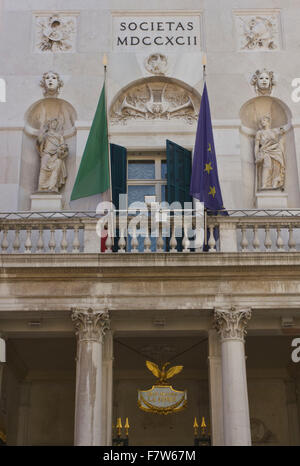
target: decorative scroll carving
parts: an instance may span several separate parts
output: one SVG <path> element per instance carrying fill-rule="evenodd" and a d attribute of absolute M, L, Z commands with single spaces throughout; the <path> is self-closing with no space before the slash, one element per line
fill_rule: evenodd
<path fill-rule="evenodd" d="M 176 350 L 175 346 L 171 345 L 163 344 L 150 344 L 152 345 L 143 346 L 140 350 L 140 351 L 144 356 L 148 358 L 152 358 L 157 361 L 162 360 L 168 360 L 176 354 L 176 352 L 179 352 L 178 349 Z"/>
<path fill-rule="evenodd" d="M 277 14 L 259 16 L 261 15 L 251 15 L 237 15 L 236 17 L 239 39 L 239 49 L 242 50 L 262 51 L 269 50 L 276 50 L 280 48 L 279 17 Z"/>
<path fill-rule="evenodd" d="M 42 79 L 40 82 L 40 85 L 43 89 L 43 93 L 44 97 L 57 97 L 60 91 L 60 89 L 63 85 L 64 84 L 58 73 L 52 71 L 48 71 L 43 74 Z"/>
<path fill-rule="evenodd" d="M 251 438 L 253 443 L 255 444 L 259 444 L 272 443 L 277 442 L 277 440 L 274 434 L 268 429 L 264 423 L 264 422 L 259 419 L 253 418 L 250 419 L 251 431 Z"/>
<path fill-rule="evenodd" d="M 253 74 L 250 82 L 254 89 L 257 95 L 260 96 L 271 95 L 273 88 L 275 84 L 274 73 L 265 69 L 261 70 L 258 70 Z"/>
<path fill-rule="evenodd" d="M 121 123 L 125 124 L 130 120 L 171 120 L 176 119 L 183 120 L 189 124 L 197 120 L 198 116 L 199 100 L 196 95 L 179 85 L 159 80 L 155 81 L 151 80 L 142 84 L 132 86 L 117 99 L 112 106 L 110 117 L 112 124 Z"/>
<path fill-rule="evenodd" d="M 36 16 L 36 30 L 35 51 L 42 52 L 72 52 L 75 50 L 76 22 L 76 16 L 64 15 L 57 14 L 51 15 Z"/>
<path fill-rule="evenodd" d="M 285 185 L 285 150 L 283 138 L 285 132 L 284 128 L 271 129 L 272 120 L 270 115 L 266 115 L 261 118 L 260 125 L 260 130 L 257 131 L 255 141 L 255 158 L 257 174 L 257 191 L 268 190 L 275 190 L 279 189 L 283 190 Z"/>
<path fill-rule="evenodd" d="M 69 152 L 68 145 L 64 143 L 64 138 L 62 134 L 62 126 L 60 129 L 59 120 L 55 118 L 48 121 L 37 138 L 36 144 L 41 160 L 39 179 L 38 190 L 40 192 L 54 192 L 58 193 L 60 188 L 65 184 L 67 177 L 67 173 L 64 159 L 68 156 Z"/>
<path fill-rule="evenodd" d="M 244 338 L 247 332 L 246 331 L 248 321 L 251 317 L 251 308 L 240 309 L 233 307 L 228 310 L 224 309 L 215 309 L 214 315 L 215 321 L 215 327 L 217 331 L 221 336 L 222 340 L 233 339 L 244 341 Z"/>
<path fill-rule="evenodd" d="M 150 73 L 156 75 L 163 75 L 166 73 L 167 69 L 168 61 L 166 56 L 160 53 L 154 53 L 147 57 L 145 61 L 145 69 Z"/>
<path fill-rule="evenodd" d="M 74 324 L 76 331 L 77 336 L 80 341 L 87 340 L 91 340 L 98 341 L 102 342 L 104 334 L 110 327 L 110 323 L 109 316 L 108 312 L 102 311 L 95 311 L 91 308 L 85 309 L 76 309 L 72 309 L 71 318 Z"/>

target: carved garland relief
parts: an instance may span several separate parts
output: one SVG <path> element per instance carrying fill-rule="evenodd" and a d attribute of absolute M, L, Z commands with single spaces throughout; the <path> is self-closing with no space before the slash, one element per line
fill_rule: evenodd
<path fill-rule="evenodd" d="M 238 48 L 242 51 L 272 51 L 280 49 L 281 44 L 280 31 L 280 23 L 279 14 L 264 14 L 260 15 L 259 12 L 251 14 L 236 14 L 236 24 L 238 36 Z"/>
<path fill-rule="evenodd" d="M 59 53 L 64 52 L 75 52 L 76 28 L 77 30 L 76 23 L 77 20 L 76 15 L 70 15 L 55 13 L 57 14 L 36 16 L 36 21 L 35 40 L 34 47 L 35 51 L 40 53 L 49 52 Z"/>

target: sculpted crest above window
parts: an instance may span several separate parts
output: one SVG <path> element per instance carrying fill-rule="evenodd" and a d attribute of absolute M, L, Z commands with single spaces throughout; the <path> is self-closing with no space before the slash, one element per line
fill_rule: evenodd
<path fill-rule="evenodd" d="M 158 78 L 151 78 L 139 84 L 134 84 L 119 94 L 116 98 L 111 107 L 110 116 L 111 123 L 116 124 L 125 124 L 130 120 L 184 120 L 188 125 L 197 120 L 200 104 L 200 99 L 196 92 L 191 89 L 190 90 L 179 84 L 166 79 Z"/>

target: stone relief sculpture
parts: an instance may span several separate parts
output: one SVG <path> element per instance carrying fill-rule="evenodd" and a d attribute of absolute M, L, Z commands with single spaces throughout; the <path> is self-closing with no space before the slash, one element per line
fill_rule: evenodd
<path fill-rule="evenodd" d="M 110 120 L 112 124 L 121 123 L 125 124 L 130 120 L 172 120 L 176 119 L 183 120 L 189 124 L 198 119 L 199 99 L 196 95 L 179 85 L 163 81 L 154 81 L 152 80 L 145 83 L 133 86 L 119 96 L 112 106 L 110 114 Z"/>
<path fill-rule="evenodd" d="M 260 96 L 271 95 L 273 88 L 275 84 L 274 73 L 265 69 L 261 70 L 258 70 L 253 74 L 250 82 L 252 86 L 253 86 L 256 93 L 256 95 Z"/>
<path fill-rule="evenodd" d="M 167 72 L 168 61 L 166 56 L 160 53 L 154 53 L 147 57 L 145 61 L 145 69 L 150 73 L 156 75 L 163 75 Z"/>
<path fill-rule="evenodd" d="M 76 16 L 55 14 L 53 15 L 36 16 L 36 28 L 35 51 L 40 52 L 73 52 L 75 48 L 76 28 Z"/>
<path fill-rule="evenodd" d="M 48 71 L 43 74 L 42 79 L 40 82 L 40 85 L 43 89 L 43 93 L 44 97 L 57 97 L 63 84 L 64 84 L 58 73 L 52 71 Z"/>
<path fill-rule="evenodd" d="M 64 138 L 62 134 L 62 127 L 61 129 L 59 119 L 55 118 L 48 121 L 37 137 L 36 146 L 41 158 L 38 186 L 38 192 L 53 192 L 58 193 L 60 188 L 66 183 L 67 173 L 64 159 L 68 156 L 69 152 L 68 145 L 64 143 Z"/>
<path fill-rule="evenodd" d="M 251 431 L 251 438 L 253 443 L 255 444 L 276 443 L 277 439 L 273 432 L 269 430 L 262 420 L 256 418 L 252 418 L 250 419 Z"/>
<path fill-rule="evenodd" d="M 286 131 L 284 128 L 271 128 L 271 115 L 264 115 L 260 121 L 260 129 L 257 131 L 255 139 L 255 158 L 257 177 L 257 191 L 268 190 L 284 190 L 285 182 L 285 151 L 283 137 Z"/>
<path fill-rule="evenodd" d="M 268 15 L 264 16 L 256 15 L 237 15 L 236 17 L 239 36 L 239 46 L 240 50 L 260 50 L 258 51 L 267 50 L 275 50 L 280 48 L 279 19 L 279 15 L 273 14 L 275 15 Z"/>

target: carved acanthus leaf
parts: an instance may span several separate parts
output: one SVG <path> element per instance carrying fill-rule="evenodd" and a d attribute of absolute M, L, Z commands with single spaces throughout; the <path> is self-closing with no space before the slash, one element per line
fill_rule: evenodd
<path fill-rule="evenodd" d="M 90 340 L 101 341 L 105 333 L 110 327 L 110 323 L 109 316 L 108 312 L 102 311 L 95 311 L 91 308 L 85 309 L 76 309 L 76 308 L 72 310 L 71 318 L 74 324 L 76 330 L 76 334 L 80 341 L 85 340 Z"/>
<path fill-rule="evenodd" d="M 214 315 L 215 321 L 215 327 L 218 332 L 221 336 L 222 340 L 230 339 L 234 339 L 243 341 L 247 331 L 246 331 L 248 322 L 251 317 L 251 308 L 240 309 L 233 307 L 228 310 L 226 309 L 215 309 Z"/>

